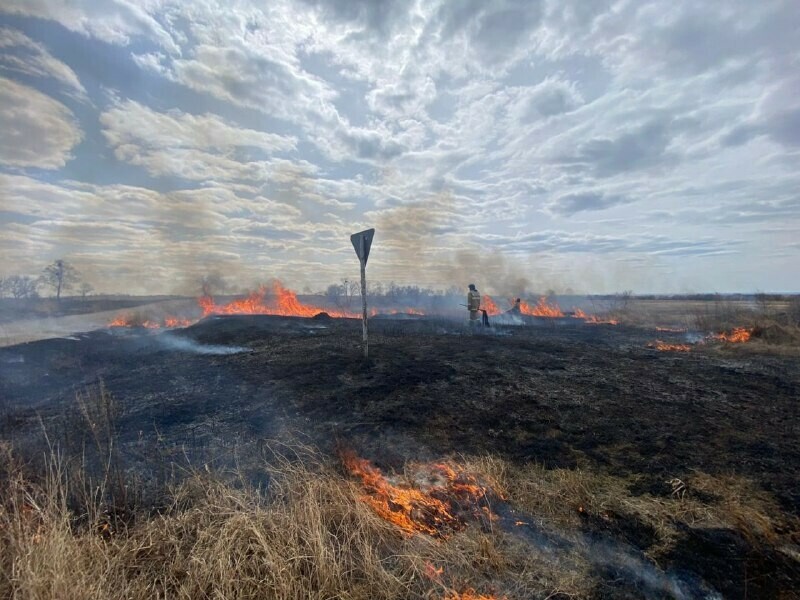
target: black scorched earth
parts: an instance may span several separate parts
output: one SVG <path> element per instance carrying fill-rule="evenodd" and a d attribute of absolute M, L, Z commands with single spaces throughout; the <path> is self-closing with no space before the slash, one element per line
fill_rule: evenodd
<path fill-rule="evenodd" d="M 680 573 L 725 597 L 792 597 L 799 584 L 797 518 L 800 510 L 798 416 L 800 366 L 795 358 L 732 352 L 662 353 L 646 347 L 654 333 L 635 328 L 569 323 L 552 326 L 495 328 L 477 333 L 436 319 L 373 320 L 370 365 L 360 360 L 360 322 L 347 319 L 309 319 L 250 315 L 208 318 L 184 330 L 162 332 L 105 330 L 0 349 L 1 436 L 22 447 L 34 444 L 43 424 L 53 437 L 69 441 L 69 418 L 76 392 L 101 381 L 118 406 L 116 425 L 126 460 L 146 477 L 156 477 L 152 448 L 158 448 L 158 458 L 218 466 L 236 463 L 258 478 L 257 457 L 267 441 L 300 436 L 332 455 L 345 446 L 384 470 L 401 469 L 406 461 L 435 461 L 447 457 L 493 455 L 520 467 L 535 463 L 545 469 L 587 470 L 625 481 L 629 496 L 670 499 L 692 492 L 709 504 L 723 501 L 712 490 L 696 491 L 682 485 L 693 473 L 740 477 L 773 498 L 779 508 L 777 539 L 753 539 L 735 529 L 682 523 L 668 550 L 649 552 L 656 536 L 652 526 L 621 510 L 592 515 L 575 498 L 562 501 L 585 514 L 581 527 L 592 539 L 621 544 L 665 572 Z M 610 591 L 618 574 L 606 568 Z M 633 598 L 644 589 L 633 584 Z"/>

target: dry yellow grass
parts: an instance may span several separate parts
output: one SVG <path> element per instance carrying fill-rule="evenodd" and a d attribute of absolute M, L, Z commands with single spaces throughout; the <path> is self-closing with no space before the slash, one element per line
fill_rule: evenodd
<path fill-rule="evenodd" d="M 267 496 L 253 489 L 195 474 L 173 492 L 171 505 L 161 513 L 117 529 L 98 506 L 84 508 L 84 515 L 67 506 L 69 478 L 57 462 L 52 463 L 48 477 L 36 486 L 11 467 L 0 513 L 3 563 L 0 596 L 19 598 L 332 598 L 394 598 L 408 596 L 417 579 L 411 564 L 396 563 L 385 550 L 402 542 L 400 536 L 355 499 L 351 485 L 333 473 L 312 473 L 307 466 L 297 465 L 277 475 Z"/>
<path fill-rule="evenodd" d="M 612 514 L 635 520 L 655 531 L 656 541 L 647 553 L 655 559 L 668 551 L 679 534 L 678 524 L 732 529 L 741 533 L 754 545 L 778 546 L 790 541 L 791 533 L 800 530 L 800 523 L 788 518 L 773 498 L 743 477 L 732 475 L 712 475 L 697 471 L 669 480 L 673 493 L 669 496 L 645 494 L 632 495 L 630 489 L 633 479 L 618 477 L 596 471 L 576 469 L 547 469 L 540 465 L 532 464 L 524 468 L 512 468 L 504 461 L 494 458 L 482 458 L 476 465 L 496 481 L 508 496 L 510 502 L 528 514 L 540 516 L 566 530 L 578 528 L 585 515 Z"/>
<path fill-rule="evenodd" d="M 0 598 L 30 599 L 271 598 L 345 598 L 349 599 L 432 598 L 485 597 L 506 598 L 586 597 L 592 594 L 598 573 L 580 543 L 556 554 L 493 522 L 484 530 L 476 523 L 442 541 L 423 535 L 408 537 L 376 515 L 359 497 L 363 491 L 333 464 L 306 447 L 287 457 L 279 453 L 267 466 L 272 476 L 268 490 L 254 489 L 236 477 L 220 478 L 206 472 L 194 473 L 168 492 L 169 501 L 155 514 L 128 515 L 125 520 L 115 520 L 99 494 L 74 489 L 81 476 L 54 449 L 43 473 L 30 477 L 5 445 L 0 453 Z M 677 536 L 676 522 L 735 528 L 755 543 L 780 545 L 790 527 L 775 516 L 782 514 L 771 498 L 741 478 L 692 473 L 673 481 L 672 496 L 630 495 L 630 480 L 588 470 L 514 466 L 496 457 L 482 457 L 458 461 L 507 499 L 521 517 L 530 518 L 568 537 L 581 529 L 581 519 L 610 512 L 652 527 L 658 539 L 648 552 L 655 559 L 668 550 Z"/>
<path fill-rule="evenodd" d="M 443 541 L 420 535 L 408 538 L 359 500 L 360 488 L 312 452 L 303 451 L 302 461 L 282 457 L 269 466 L 272 477 L 269 490 L 258 490 L 233 477 L 224 481 L 207 473 L 195 473 L 169 493 L 170 501 L 158 514 L 138 515 L 123 522 L 108 516 L 109 508 L 99 501 L 83 502 L 102 495 L 71 489 L 79 478 L 56 452 L 49 458 L 47 473 L 35 481 L 26 476 L 6 446 L 3 452 L 0 495 L 0 598 L 30 599 L 261 598 L 440 598 L 473 589 L 494 593 L 495 581 L 505 581 L 514 573 L 513 584 L 504 583 L 524 597 L 547 596 L 552 589 L 552 578 L 542 577 L 533 569 L 524 549 L 509 544 L 502 532 L 484 531 L 474 526 Z M 429 565 L 436 565 L 444 571 L 438 579 L 424 575 Z"/>

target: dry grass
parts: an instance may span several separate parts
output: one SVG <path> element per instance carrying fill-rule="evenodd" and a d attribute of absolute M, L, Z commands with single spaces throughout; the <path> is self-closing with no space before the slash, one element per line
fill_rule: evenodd
<path fill-rule="evenodd" d="M 596 471 L 576 469 L 547 469 L 540 465 L 532 464 L 524 468 L 513 468 L 497 458 L 483 458 L 478 466 L 495 479 L 507 495 L 510 502 L 528 514 L 546 519 L 564 530 L 576 530 L 587 517 L 596 516 L 613 522 L 622 520 L 641 524 L 655 533 L 654 544 L 645 552 L 655 560 L 667 553 L 679 536 L 682 525 L 729 529 L 739 532 L 755 547 L 793 545 L 792 538 L 800 529 L 800 523 L 787 516 L 774 499 L 747 479 L 732 475 L 713 475 L 695 471 L 667 481 L 672 491 L 670 495 L 632 494 L 630 490 L 637 477 L 622 478 Z"/>
<path fill-rule="evenodd" d="M 407 536 L 377 516 L 359 497 L 363 491 L 333 463 L 305 446 L 280 449 L 265 466 L 271 477 L 268 489 L 256 489 L 235 475 L 213 475 L 205 471 L 190 473 L 181 483 L 164 489 L 166 501 L 158 511 L 116 514 L 113 471 L 109 465 L 104 478 L 90 480 L 81 461 L 71 462 L 52 447 L 43 471 L 31 473 L 15 457 L 8 446 L 0 446 L 0 598 L 38 599 L 177 598 L 337 598 L 360 599 L 419 598 L 584 598 L 596 593 L 597 572 L 587 549 L 578 544 L 556 554 L 496 521 L 483 529 L 476 522 L 442 541 L 423 535 Z M 679 534 L 678 523 L 736 528 L 755 544 L 781 545 L 796 524 L 786 524 L 773 500 L 741 478 L 692 473 L 673 480 L 671 496 L 631 495 L 631 480 L 587 470 L 547 469 L 535 464 L 520 468 L 494 456 L 458 461 L 504 497 L 522 518 L 529 518 L 569 539 L 577 539 L 587 517 L 622 519 L 653 529 L 656 541 L 646 552 L 656 561 L 669 550 Z M 113 430 L 85 403 L 85 418 L 94 421 L 98 447 L 111 454 Z"/>
<path fill-rule="evenodd" d="M 224 482 L 207 474 L 195 473 L 170 493 L 170 504 L 161 513 L 118 525 L 101 503 L 72 508 L 71 478 L 58 454 L 52 455 L 46 476 L 40 482 L 31 482 L 6 452 L 4 486 L 0 516 L 3 563 L 0 596 L 19 598 L 246 598 L 250 597 L 313 598 L 393 598 L 409 596 L 417 579 L 411 562 L 393 559 L 390 549 L 404 542 L 394 531 L 356 500 L 350 483 L 319 465 L 282 463 L 282 471 L 276 473 L 267 494 L 235 481 Z"/>
<path fill-rule="evenodd" d="M 367 599 L 456 597 L 469 589 L 492 595 L 499 587 L 518 592 L 521 597 L 544 597 L 553 591 L 552 580 L 533 569 L 523 548 L 509 544 L 503 533 L 472 527 L 443 541 L 419 535 L 408 538 L 358 500 L 361 490 L 338 470 L 311 450 L 278 455 L 268 466 L 272 478 L 267 490 L 257 490 L 236 477 L 223 478 L 204 472 L 193 473 L 168 492 L 168 503 L 159 512 L 117 518 L 100 489 L 86 494 L 87 481 L 81 481 L 70 462 L 53 449 L 44 474 L 30 475 L 5 445 L 2 449 L 0 500 L 0 597 L 26 599 L 189 598 L 338 598 Z M 425 576 L 430 564 L 442 569 L 440 577 Z"/>
<path fill-rule="evenodd" d="M 754 300 L 731 299 L 721 296 L 706 300 L 658 299 L 633 298 L 625 306 L 614 311 L 612 316 L 625 324 L 648 328 L 665 327 L 696 332 L 702 335 L 729 332 L 736 328 L 744 327 L 752 332 L 752 339 L 747 344 L 711 344 L 715 351 L 742 353 L 766 353 L 791 356 L 800 355 L 800 295 L 787 298 L 764 295 L 756 295 Z"/>

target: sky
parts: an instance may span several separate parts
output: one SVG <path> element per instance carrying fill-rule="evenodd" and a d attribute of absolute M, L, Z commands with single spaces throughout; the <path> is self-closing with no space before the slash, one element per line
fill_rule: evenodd
<path fill-rule="evenodd" d="M 544 291 L 587 293 L 783 292 L 800 290 L 800 9 L 796 0 L 658 1 L 468 0 L 435 1 L 367 0 L 196 0 L 3 0 L 0 4 L 0 275 L 37 274 L 53 259 L 66 258 L 100 293 L 190 293 L 204 274 L 217 273 L 241 289 L 275 277 L 298 289 L 319 289 L 359 273 L 349 234 L 374 226 L 376 233 L 367 271 L 370 281 L 445 287 L 473 282 L 488 292 L 516 294 Z"/>

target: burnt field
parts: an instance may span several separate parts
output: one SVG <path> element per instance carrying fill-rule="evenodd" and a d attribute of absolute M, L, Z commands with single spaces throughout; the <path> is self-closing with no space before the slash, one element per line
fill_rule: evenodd
<path fill-rule="evenodd" d="M 759 353 L 744 345 L 701 345 L 688 352 L 660 352 L 646 346 L 656 338 L 681 344 L 685 335 L 637 327 L 587 324 L 568 319 L 530 319 L 530 325 L 471 331 L 454 322 L 426 318 L 372 319 L 369 363 L 361 359 L 360 322 L 347 319 L 246 316 L 211 317 L 183 330 L 158 333 L 136 330 L 106 330 L 0 348 L 0 434 L 33 463 L 46 442 L 79 455 L 94 431 L 82 424 L 76 393 L 88 399 L 101 384 L 113 401 L 113 427 L 120 464 L 139 481 L 151 483 L 174 476 L 174 468 L 236 469 L 252 482 L 267 484 L 270 476 L 262 461 L 278 441 L 303 441 L 335 464 L 345 448 L 387 473 L 402 473 L 406 465 L 447 460 L 455 464 L 482 464 L 497 490 L 498 531 L 557 563 L 580 547 L 589 566 L 575 581 L 542 584 L 542 597 L 560 590 L 564 597 L 793 597 L 800 584 L 798 517 L 800 513 L 799 362 L 796 356 Z M 475 566 L 468 582 L 498 597 L 531 597 L 523 553 L 502 554 L 501 567 Z M 507 525 L 501 511 L 512 511 L 523 526 Z"/>

